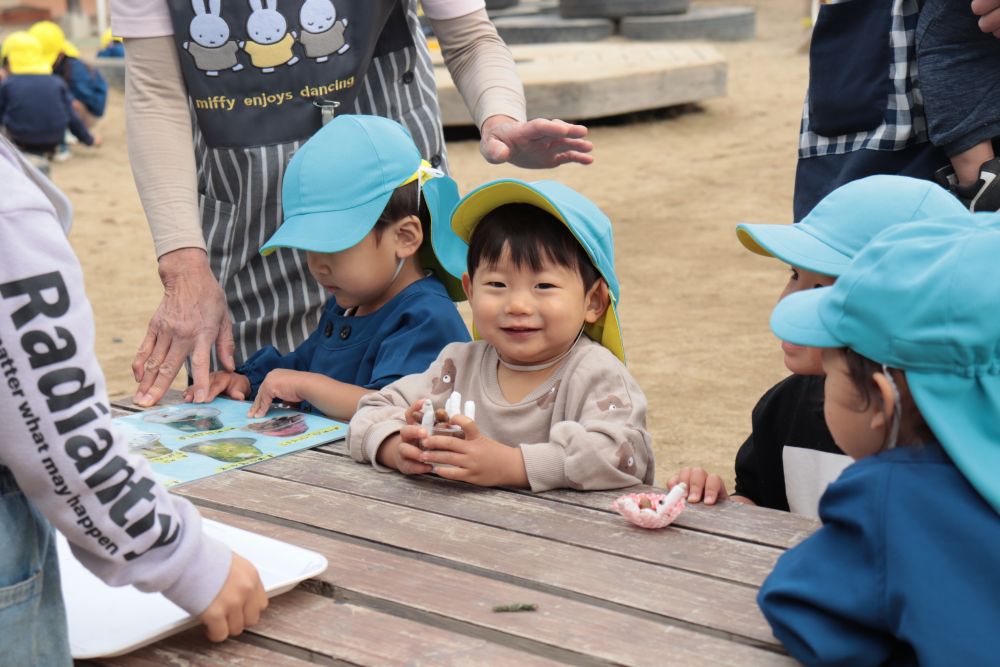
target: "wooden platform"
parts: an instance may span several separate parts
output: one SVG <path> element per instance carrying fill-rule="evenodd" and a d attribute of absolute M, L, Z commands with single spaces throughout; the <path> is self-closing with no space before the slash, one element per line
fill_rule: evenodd
<path fill-rule="evenodd" d="M 308 663 L 366 665 L 658 665 L 662 664 L 791 665 L 755 605 L 756 590 L 782 551 L 807 536 L 818 524 L 809 518 L 731 503 L 712 508 L 690 506 L 672 527 L 650 532 L 629 525 L 608 507 L 619 492 L 584 493 L 560 491 L 541 494 L 474 487 L 427 476 L 410 478 L 379 473 L 348 458 L 341 442 L 216 476 L 176 490 L 202 507 L 208 517 L 321 552 L 330 560 L 327 572 L 274 599 L 260 624 L 237 639 L 213 646 L 194 630 L 122 657 L 95 662 L 107 665 L 303 665 Z M 535 612 L 496 613 L 493 606 L 522 602 L 538 605 Z"/>
<path fill-rule="evenodd" d="M 696 102 L 726 95 L 727 65 L 721 54 L 711 45 L 702 43 L 638 43 L 613 39 L 595 43 L 570 43 L 511 46 L 525 90 L 529 117 L 541 117 L 582 120 Z M 435 69 L 444 126 L 472 125 L 471 118 L 444 65 L 439 53 L 435 53 Z"/>

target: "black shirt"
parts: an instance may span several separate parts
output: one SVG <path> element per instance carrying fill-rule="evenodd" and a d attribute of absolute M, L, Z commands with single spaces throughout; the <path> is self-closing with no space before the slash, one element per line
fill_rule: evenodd
<path fill-rule="evenodd" d="M 823 417 L 823 376 L 791 375 L 777 384 L 762 396 L 752 411 L 752 432 L 737 453 L 735 465 L 736 479 L 736 495 L 747 497 L 759 506 L 786 511 L 790 509 L 786 491 L 785 448 L 811 450 L 831 454 L 844 455 L 834 442 Z M 826 486 L 816 490 L 817 500 Z M 834 459 L 834 463 L 844 465 L 848 462 Z"/>

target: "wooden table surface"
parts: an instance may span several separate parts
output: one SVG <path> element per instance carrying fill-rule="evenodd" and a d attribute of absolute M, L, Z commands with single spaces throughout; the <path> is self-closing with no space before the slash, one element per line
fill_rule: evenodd
<path fill-rule="evenodd" d="M 326 572 L 273 599 L 261 622 L 238 638 L 219 645 L 208 643 L 199 627 L 122 657 L 93 661 L 104 665 L 531 665 L 794 664 L 777 643 L 755 602 L 756 591 L 780 554 L 812 532 L 818 525 L 813 519 L 734 503 L 689 506 L 672 526 L 654 532 L 631 526 L 609 508 L 621 492 L 530 492 L 475 487 L 430 476 L 410 477 L 381 473 L 351 460 L 342 441 L 177 487 L 176 492 L 198 504 L 207 517 L 317 551 L 330 561 Z M 493 606 L 524 602 L 538 605 L 535 612 L 496 613 Z"/>

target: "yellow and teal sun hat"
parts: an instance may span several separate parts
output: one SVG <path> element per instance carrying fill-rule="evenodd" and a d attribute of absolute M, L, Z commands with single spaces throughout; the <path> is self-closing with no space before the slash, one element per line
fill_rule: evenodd
<path fill-rule="evenodd" d="M 896 175 L 875 175 L 844 184 L 825 197 L 797 224 L 738 224 L 736 228 L 738 239 L 749 250 L 757 254 L 775 257 L 791 265 L 823 275 L 838 276 L 867 242 L 879 232 L 894 224 L 945 216 L 972 216 L 955 196 L 931 181 Z"/>
<path fill-rule="evenodd" d="M 993 277 L 1000 252 L 1000 219 L 973 214 L 894 225 L 878 234 L 854 259 L 834 285 L 791 294 L 780 301 L 772 313 L 771 328 L 780 339 L 810 347 L 845 347 L 886 366 L 903 370 L 916 406 L 939 442 L 966 479 L 995 510 L 1000 512 L 1000 310 L 1000 281 Z"/>
<path fill-rule="evenodd" d="M 588 337 L 606 347 L 624 363 L 626 358 L 616 306 L 620 299 L 620 289 L 614 266 L 614 247 L 611 221 L 595 204 L 574 190 L 558 182 L 546 180 L 528 182 L 516 179 L 502 179 L 482 185 L 469 193 L 459 201 L 452 214 L 451 229 L 465 247 L 465 253 L 460 254 L 459 244 L 451 244 L 448 249 L 451 254 L 443 259 L 445 266 L 453 269 L 459 266 L 464 273 L 466 265 L 467 245 L 476 226 L 490 211 L 507 204 L 522 203 L 534 206 L 548 213 L 563 223 L 578 241 L 609 288 L 610 302 L 605 314 L 595 323 L 586 325 L 584 331 Z M 473 337 L 479 337 L 473 328 Z"/>
<path fill-rule="evenodd" d="M 458 199 L 457 186 L 453 180 L 424 161 L 407 130 L 397 122 L 382 117 L 362 115 L 340 115 L 327 123 L 297 150 L 287 166 L 282 183 L 283 223 L 261 248 L 260 253 L 265 256 L 282 247 L 322 253 L 340 252 L 356 245 L 373 229 L 394 191 L 399 187 L 417 181 L 431 218 L 430 243 L 425 244 L 418 255 L 422 266 L 433 271 L 455 302 L 466 299 L 460 280 L 450 273 L 439 258 L 448 254 L 445 244 L 457 242 L 447 227 L 450 214 Z"/>

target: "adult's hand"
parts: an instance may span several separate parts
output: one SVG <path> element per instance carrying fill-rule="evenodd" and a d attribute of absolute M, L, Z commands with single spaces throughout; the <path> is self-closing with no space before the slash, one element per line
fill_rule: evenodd
<path fill-rule="evenodd" d="M 507 116 L 492 116 L 483 123 L 480 150 L 486 161 L 495 164 L 507 162 L 523 168 L 550 168 L 572 162 L 589 165 L 595 159 L 589 154 L 594 145 L 584 138 L 587 134 L 587 127 L 576 125 L 559 120 L 537 119 L 521 122 Z"/>
<path fill-rule="evenodd" d="M 164 297 L 150 320 L 147 333 L 138 350 L 132 364 L 133 374 L 139 385 L 133 401 L 140 406 L 152 406 L 161 399 L 183 366 L 185 359 L 191 357 L 195 401 L 203 401 L 209 383 L 210 351 L 214 343 L 220 363 L 227 370 L 234 370 L 234 345 L 225 296 L 210 270 L 206 253 L 198 248 L 183 248 L 163 255 L 159 261 L 159 272 L 164 288 Z"/>
<path fill-rule="evenodd" d="M 992 33 L 996 37 L 1000 38 L 1000 0 L 972 0 L 971 5 L 972 11 L 981 17 L 979 21 L 979 27 L 984 32 Z"/>

